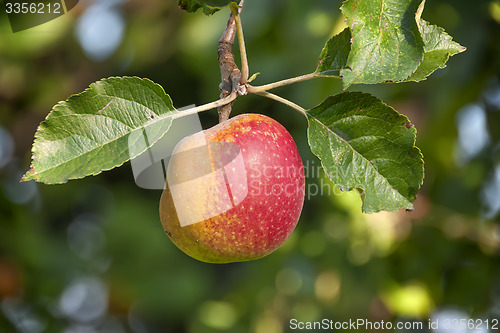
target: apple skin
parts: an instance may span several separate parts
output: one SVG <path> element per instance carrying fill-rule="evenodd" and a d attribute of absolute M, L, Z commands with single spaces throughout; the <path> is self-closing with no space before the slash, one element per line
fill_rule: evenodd
<path fill-rule="evenodd" d="M 242 114 L 234 117 L 209 129 L 184 138 L 176 146 L 168 165 L 166 185 L 160 200 L 160 219 L 165 232 L 177 247 L 190 256 L 203 262 L 216 263 L 225 263 L 251 260 L 263 257 L 280 247 L 291 234 L 296 226 L 303 206 L 305 193 L 304 168 L 293 138 L 281 124 L 266 116 L 258 114 Z"/>

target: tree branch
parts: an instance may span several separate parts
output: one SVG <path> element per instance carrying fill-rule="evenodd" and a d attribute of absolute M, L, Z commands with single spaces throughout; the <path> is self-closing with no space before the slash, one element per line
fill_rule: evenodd
<path fill-rule="evenodd" d="M 237 29 L 235 19 L 233 13 L 231 13 L 228 20 L 226 28 L 219 41 L 218 52 L 218 58 L 221 74 L 221 83 L 219 87 L 220 91 L 221 91 L 220 98 L 223 99 L 230 95 L 235 91 L 237 91 L 241 80 L 241 73 L 235 62 L 235 59 L 232 50 Z M 219 118 L 219 122 L 226 121 L 229 117 L 232 107 L 232 102 L 218 108 Z M 240 12 L 243 5 L 244 0 L 240 0 Z"/>

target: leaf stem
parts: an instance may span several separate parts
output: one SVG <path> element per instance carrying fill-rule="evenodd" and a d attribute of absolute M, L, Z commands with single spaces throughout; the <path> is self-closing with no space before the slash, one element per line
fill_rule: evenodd
<path fill-rule="evenodd" d="M 312 79 L 316 78 L 321 76 L 317 73 L 311 73 L 309 74 L 303 75 L 279 81 L 264 85 L 260 86 L 255 86 L 247 85 L 247 92 L 250 93 L 255 93 L 255 94 L 276 88 L 287 85 Z"/>
<path fill-rule="evenodd" d="M 241 0 L 240 5 L 231 5 L 230 7 L 232 11 L 235 21 L 239 46 L 241 62 L 241 77 L 240 84 L 244 85 L 248 82 L 249 72 L 248 60 L 247 55 L 242 25 L 241 20 L 241 9 L 243 4 Z"/>
<path fill-rule="evenodd" d="M 305 117 L 306 115 L 306 110 L 300 106 L 286 99 L 272 93 L 271 93 L 263 91 L 261 92 L 256 92 L 257 95 L 260 95 L 271 99 L 277 101 L 290 107 L 298 111 L 304 115 Z"/>
<path fill-rule="evenodd" d="M 205 111 L 224 106 L 231 103 L 235 100 L 238 95 L 239 94 L 235 91 L 234 90 L 231 94 L 224 98 L 219 99 L 219 100 L 198 106 L 186 110 L 180 111 L 179 111 L 171 117 L 173 118 L 171 119 L 175 119 L 194 114 Z"/>

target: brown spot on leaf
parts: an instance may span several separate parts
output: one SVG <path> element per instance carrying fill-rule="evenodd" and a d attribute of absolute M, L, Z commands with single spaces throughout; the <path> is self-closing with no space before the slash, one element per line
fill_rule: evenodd
<path fill-rule="evenodd" d="M 412 127 L 414 125 L 410 122 L 405 122 L 407 123 L 402 123 L 402 125 L 406 127 L 408 129 Z"/>

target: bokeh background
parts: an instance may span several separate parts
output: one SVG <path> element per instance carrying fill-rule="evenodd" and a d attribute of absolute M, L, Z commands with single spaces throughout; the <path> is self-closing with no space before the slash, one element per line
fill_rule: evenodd
<path fill-rule="evenodd" d="M 71 12 L 51 22 L 22 32 L 12 33 L 5 13 L 0 11 L 0 332 L 133 333 L 160 332 L 239 332 L 278 333 L 291 331 L 289 321 L 294 318 L 300 321 L 366 319 L 373 321 L 426 321 L 430 319 L 500 319 L 500 0 L 428 0 L 423 18 L 442 27 L 469 50 L 452 58 L 447 66 L 422 83 L 387 84 L 349 88 L 372 93 L 410 118 L 418 130 L 417 144 L 425 156 L 426 178 L 412 212 L 361 214 L 359 198 L 355 194 L 337 192 L 319 171 L 319 161 L 311 154 L 306 141 L 306 121 L 298 112 L 256 95 L 237 99 L 232 113 L 261 112 L 279 120 L 293 134 L 306 167 L 308 191 L 303 213 L 295 232 L 282 248 L 265 258 L 251 262 L 213 266 L 193 260 L 175 248 L 163 232 L 158 215 L 159 191 L 141 189 L 135 185 L 130 163 L 101 175 L 54 186 L 18 181 L 29 167 L 31 143 L 37 126 L 57 102 L 85 89 L 89 84 L 104 77 L 130 75 L 149 78 L 162 85 L 178 107 L 217 100 L 220 75 L 217 60 L 217 42 L 226 24 L 228 9 L 209 17 L 181 11 L 174 0 L 83 0 Z M 262 84 L 314 71 L 322 46 L 330 36 L 342 30 L 345 22 L 339 11 L 340 1 L 247 0 L 243 19 L 251 72 L 261 72 L 254 84 Z M 320 79 L 278 89 L 274 92 L 309 109 L 342 89 L 339 80 Z M 205 128 L 217 124 L 216 110 L 199 115 Z M 484 324 L 482 330 L 457 329 L 453 332 L 487 332 Z"/>

